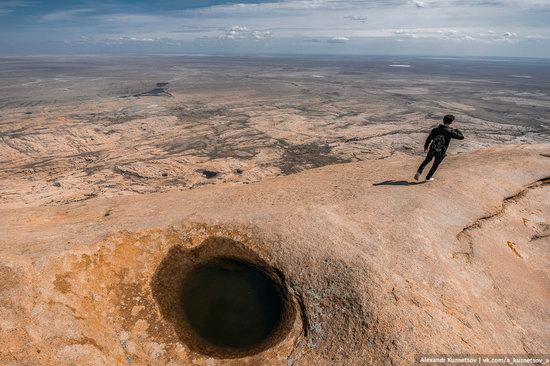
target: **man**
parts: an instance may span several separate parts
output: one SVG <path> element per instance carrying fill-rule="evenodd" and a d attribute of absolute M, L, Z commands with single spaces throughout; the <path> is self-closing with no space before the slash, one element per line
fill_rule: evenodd
<path fill-rule="evenodd" d="M 432 159 L 435 159 L 431 168 L 426 177 L 426 181 L 432 181 L 434 180 L 433 176 L 438 167 L 445 157 L 451 138 L 462 140 L 460 139 L 464 139 L 463 135 L 458 129 L 454 129 L 450 127 L 455 118 L 453 115 L 446 115 L 443 119 L 444 124 L 440 124 L 437 128 L 432 129 L 424 145 L 424 151 L 428 152 L 426 157 L 418 169 L 418 170 L 414 177 L 418 181 L 424 168 L 429 164 Z"/>

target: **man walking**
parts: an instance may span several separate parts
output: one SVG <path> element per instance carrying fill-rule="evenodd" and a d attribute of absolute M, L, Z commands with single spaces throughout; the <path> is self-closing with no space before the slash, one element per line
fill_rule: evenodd
<path fill-rule="evenodd" d="M 446 115 L 443 119 L 444 123 L 433 129 L 426 140 L 423 151 L 428 152 L 426 157 L 418 169 L 418 170 L 414 177 L 418 181 L 424 168 L 429 164 L 432 159 L 435 159 L 431 168 L 426 177 L 426 181 L 432 181 L 434 180 L 433 176 L 439 165 L 445 157 L 451 138 L 462 140 L 460 139 L 464 139 L 463 135 L 458 129 L 454 129 L 450 127 L 455 118 L 453 115 Z"/>

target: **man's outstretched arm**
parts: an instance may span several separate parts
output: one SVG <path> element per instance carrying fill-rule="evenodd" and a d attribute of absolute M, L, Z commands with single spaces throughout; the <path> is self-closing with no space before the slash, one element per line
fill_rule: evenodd
<path fill-rule="evenodd" d="M 457 129 L 453 129 L 451 133 L 451 138 L 457 139 L 461 140 L 464 139 L 462 132 Z"/>

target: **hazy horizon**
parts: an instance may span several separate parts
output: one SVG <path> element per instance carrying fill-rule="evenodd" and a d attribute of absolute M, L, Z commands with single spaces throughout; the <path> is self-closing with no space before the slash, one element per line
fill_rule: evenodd
<path fill-rule="evenodd" d="M 550 56 L 546 57 L 524 56 L 491 56 L 457 55 L 403 54 L 331 54 L 315 53 L 309 54 L 287 53 L 196 53 L 154 52 L 148 53 L 144 52 L 104 53 L 91 52 L 73 53 L 65 52 L 63 53 L 22 53 L 4 54 L 0 53 L 0 59 L 11 58 L 24 58 L 28 57 L 33 58 L 78 57 L 153 57 L 181 57 L 198 58 L 202 57 L 225 58 L 282 58 L 309 59 L 313 60 L 322 58 L 333 61 L 351 59 L 357 58 L 358 59 L 364 58 L 366 60 L 371 59 L 382 58 L 391 59 L 391 58 L 414 61 L 416 59 L 437 60 L 476 61 L 493 61 L 497 62 L 508 61 L 516 61 L 520 63 L 532 61 L 539 61 L 545 64 L 550 62 Z"/>

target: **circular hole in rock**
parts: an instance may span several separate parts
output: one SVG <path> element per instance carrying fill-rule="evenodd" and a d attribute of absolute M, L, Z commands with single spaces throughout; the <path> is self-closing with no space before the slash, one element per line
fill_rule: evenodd
<path fill-rule="evenodd" d="M 280 329 L 285 315 L 285 297 L 282 288 L 269 275 L 260 268 L 249 263 L 234 259 L 216 258 L 192 268 L 187 275 L 182 287 L 182 305 L 185 318 L 189 326 L 196 335 L 211 347 L 222 350 L 246 353 L 250 350 L 259 349 L 270 342 Z"/>

